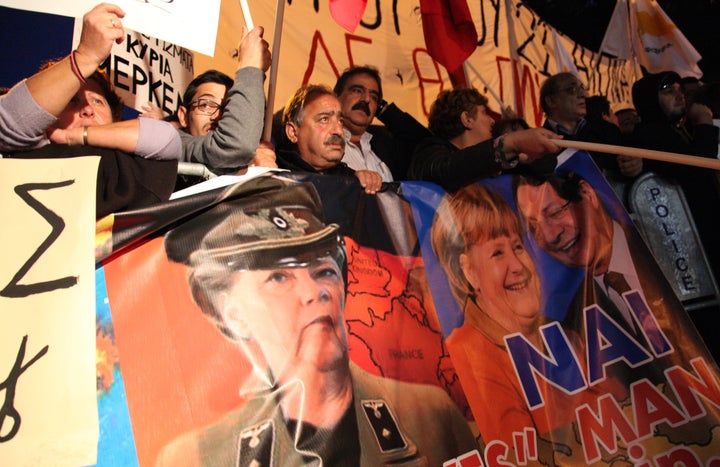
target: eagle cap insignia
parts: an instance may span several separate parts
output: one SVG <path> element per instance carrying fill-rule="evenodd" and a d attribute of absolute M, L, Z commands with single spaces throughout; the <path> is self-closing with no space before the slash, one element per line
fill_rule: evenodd
<path fill-rule="evenodd" d="M 257 236 L 261 238 L 290 238 L 304 236 L 309 224 L 306 220 L 298 217 L 282 208 L 273 208 L 275 209 L 264 208 L 253 214 L 245 215 L 249 218 L 246 222 L 242 222 L 236 231 L 238 234 L 246 236 Z"/>

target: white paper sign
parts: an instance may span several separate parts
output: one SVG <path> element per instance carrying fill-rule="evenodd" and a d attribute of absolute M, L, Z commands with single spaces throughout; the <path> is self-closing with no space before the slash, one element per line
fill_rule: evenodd
<path fill-rule="evenodd" d="M 94 237 L 95 231 L 95 205 L 98 156 L 42 160 L 0 159 L 0 217 L 5 227 L 0 230 L 0 375 L 0 465 L 29 465 L 78 466 L 95 464 L 99 431 L 96 394 Z"/>
<path fill-rule="evenodd" d="M 126 15 L 122 20 L 124 27 L 210 56 L 214 54 L 220 4 L 220 0 L 114 0 L 110 3 L 116 4 L 125 11 Z M 46 0 L 0 0 L 0 5 L 20 9 L 80 18 L 98 4 L 99 0 L 66 0 L 62 2 L 50 2 Z"/>
<path fill-rule="evenodd" d="M 110 58 L 108 74 L 115 91 L 122 99 L 124 104 L 140 112 L 144 111 L 143 106 L 152 101 L 166 116 L 173 114 L 180 104 L 183 93 L 194 76 L 194 56 L 193 52 L 180 46 L 130 30 L 126 28 L 124 42 L 113 47 Z M 82 20 L 76 19 L 74 27 L 73 48 L 79 43 L 82 26 Z"/>

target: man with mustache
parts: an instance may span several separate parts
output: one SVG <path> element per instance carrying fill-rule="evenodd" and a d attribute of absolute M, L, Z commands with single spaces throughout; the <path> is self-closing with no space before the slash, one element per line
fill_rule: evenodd
<path fill-rule="evenodd" d="M 300 183 L 277 177 L 263 177 L 229 188 L 222 203 L 170 231 L 164 240 L 168 259 L 186 264 L 193 297 L 203 312 L 234 343 L 242 349 L 254 369 L 241 390 L 250 400 L 211 426 L 182 436 L 162 449 L 156 465 L 211 466 L 323 466 L 438 465 L 478 448 L 466 421 L 445 392 L 434 386 L 405 383 L 368 374 L 349 360 L 347 337 L 343 315 L 348 258 L 336 224 L 325 224 L 319 197 L 312 183 Z"/>
<path fill-rule="evenodd" d="M 183 151 L 182 161 L 204 164 L 212 172 L 219 174 L 235 172 L 252 164 L 268 167 L 276 167 L 274 149 L 270 143 L 261 142 L 264 117 L 265 97 L 263 85 L 264 75 L 270 64 L 270 53 L 268 44 L 263 38 L 263 28 L 259 26 L 244 35 L 238 50 L 238 63 L 234 81 L 228 76 L 218 70 L 209 70 L 197 76 L 188 86 L 183 96 L 183 101 L 177 112 Z"/>
<path fill-rule="evenodd" d="M 383 98 L 382 86 L 379 71 L 374 67 L 367 65 L 350 67 L 341 74 L 333 90 L 340 100 L 344 122 L 343 134 L 346 144 L 343 160 L 347 165 L 356 170 L 368 169 L 380 173 L 384 181 L 405 180 L 414 149 L 418 141 L 431 135 L 428 129 L 409 114 L 401 110 L 393 103 L 388 103 Z M 371 125 L 376 116 L 384 125 Z"/>
<path fill-rule="evenodd" d="M 382 186 L 383 179 L 378 172 L 370 170 L 354 170 L 342 161 L 346 145 L 343 135 L 343 118 L 339 101 L 331 89 L 322 85 L 308 85 L 297 90 L 284 108 L 282 120 L 287 139 L 296 145 L 297 150 L 277 150 L 277 167 L 295 171 L 334 175 L 356 176 L 367 194 L 375 194 Z"/>

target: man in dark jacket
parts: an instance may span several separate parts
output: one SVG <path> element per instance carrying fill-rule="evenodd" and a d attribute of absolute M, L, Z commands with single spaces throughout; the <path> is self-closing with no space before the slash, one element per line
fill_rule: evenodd
<path fill-rule="evenodd" d="M 409 114 L 401 110 L 395 104 L 384 101 L 380 75 L 377 69 L 371 66 L 354 66 L 345 70 L 337 80 L 334 91 L 340 100 L 344 122 L 344 135 L 346 146 L 343 161 L 355 170 L 367 169 L 377 171 L 383 177 L 383 181 L 405 180 L 408 167 L 413 156 L 414 148 L 420 140 L 431 135 L 430 131 Z M 375 118 L 379 119 L 384 125 L 371 125 Z"/>
<path fill-rule="evenodd" d="M 374 194 L 381 188 L 383 180 L 378 172 L 367 170 L 354 170 L 341 161 L 346 147 L 343 135 L 343 120 L 339 101 L 331 89 L 321 85 L 308 85 L 297 90 L 284 109 L 282 121 L 287 139 L 296 146 L 297 150 L 277 150 L 277 164 L 279 168 L 295 171 L 317 173 L 329 175 L 355 175 L 367 194 Z"/>
<path fill-rule="evenodd" d="M 561 72 L 548 78 L 543 84 L 540 91 L 540 102 L 546 117 L 543 127 L 558 133 L 568 140 L 617 145 L 622 144 L 620 133 L 613 128 L 586 119 L 587 111 L 587 93 L 583 84 L 574 74 L 567 72 Z M 643 168 L 643 159 L 626 156 L 616 156 L 604 153 L 591 152 L 594 161 L 602 170 L 620 174 L 626 177 L 634 177 L 640 174 Z"/>
<path fill-rule="evenodd" d="M 636 147 L 711 158 L 717 158 L 719 129 L 712 122 L 712 112 L 709 107 L 699 102 L 695 102 L 686 110 L 685 98 L 682 92 L 679 75 L 673 72 L 646 75 L 635 83 L 632 90 L 634 104 L 641 120 L 631 137 L 631 145 Z M 645 160 L 646 169 L 677 182 L 681 187 L 686 198 L 702 243 L 716 279 L 720 273 L 720 246 L 717 242 L 716 220 L 720 203 L 720 194 L 716 171 L 676 163 Z"/>

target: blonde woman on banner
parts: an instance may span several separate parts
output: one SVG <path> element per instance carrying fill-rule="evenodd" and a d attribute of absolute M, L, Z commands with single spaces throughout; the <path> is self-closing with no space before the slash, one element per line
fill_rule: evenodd
<path fill-rule="evenodd" d="M 468 400 L 484 443 L 499 441 L 513 447 L 513 433 L 533 429 L 537 433 L 539 461 L 552 466 L 555 450 L 571 456 L 572 448 L 552 441 L 572 438 L 573 408 L 586 402 L 593 402 L 597 395 L 589 390 L 572 395 L 546 383 L 540 387 L 546 404 L 536 409 L 529 409 L 505 343 L 505 335 L 518 334 L 537 350 L 546 348 L 540 327 L 549 321 L 541 313 L 541 284 L 533 259 L 525 247 L 518 218 L 503 197 L 484 186 L 473 184 L 443 198 L 437 210 L 431 231 L 432 248 L 447 276 L 450 287 L 464 314 L 464 323 L 452 331 L 446 341 L 448 350 Z M 575 334 L 568 336 L 576 350 L 581 345 Z"/>

